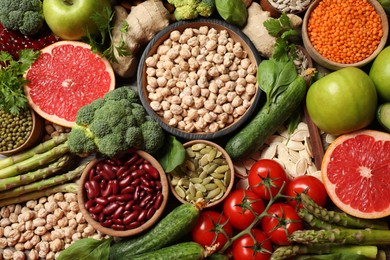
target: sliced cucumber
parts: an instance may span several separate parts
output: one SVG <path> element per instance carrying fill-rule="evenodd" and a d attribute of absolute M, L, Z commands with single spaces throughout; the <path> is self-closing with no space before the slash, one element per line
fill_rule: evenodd
<path fill-rule="evenodd" d="M 379 123 L 389 132 L 390 132 L 390 101 L 389 103 L 385 103 L 380 105 L 377 110 L 377 118 Z"/>

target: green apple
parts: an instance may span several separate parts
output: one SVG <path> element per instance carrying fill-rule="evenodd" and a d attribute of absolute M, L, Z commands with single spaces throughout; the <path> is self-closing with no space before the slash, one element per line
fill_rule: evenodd
<path fill-rule="evenodd" d="M 79 40 L 88 33 L 92 35 L 98 32 L 97 25 L 92 21 L 91 17 L 97 13 L 102 13 L 107 8 L 111 9 L 110 0 L 43 0 L 43 12 L 46 22 L 51 30 L 59 37 L 64 40 Z"/>
<path fill-rule="evenodd" d="M 390 45 L 380 52 L 374 61 L 369 71 L 369 75 L 374 82 L 375 86 L 376 86 L 379 98 L 384 102 L 390 102 Z"/>

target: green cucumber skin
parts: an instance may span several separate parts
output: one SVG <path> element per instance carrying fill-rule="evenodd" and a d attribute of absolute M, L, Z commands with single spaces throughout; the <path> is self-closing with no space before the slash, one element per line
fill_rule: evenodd
<path fill-rule="evenodd" d="M 205 259 L 210 260 L 227 260 L 230 258 L 227 255 L 220 253 L 217 252 L 212 254 L 211 255 L 206 257 Z"/>
<path fill-rule="evenodd" d="M 387 132 L 390 132 L 390 102 L 388 103 L 381 104 L 378 108 L 377 113 L 377 118 L 379 123 L 385 128 Z"/>
<path fill-rule="evenodd" d="M 197 220 L 199 215 L 199 210 L 194 204 L 181 204 L 174 209 L 147 232 L 139 237 L 124 239 L 115 243 L 111 246 L 109 259 L 115 260 L 128 259 L 135 255 L 152 251 L 159 249 L 178 240 L 180 238 L 191 231 Z"/>
<path fill-rule="evenodd" d="M 174 260 L 199 260 L 204 259 L 204 248 L 196 242 L 183 242 L 177 244 L 159 249 L 158 250 L 133 256 L 130 258 L 133 260 L 167 260 L 165 259 Z"/>
<path fill-rule="evenodd" d="M 262 146 L 268 137 L 274 133 L 292 114 L 301 104 L 305 96 L 307 90 L 305 80 L 299 76 L 294 81 L 277 99 L 275 103 L 271 103 L 268 110 L 263 106 L 250 122 L 228 141 L 225 147 L 226 151 L 233 160 L 241 159 L 255 152 L 258 148 Z"/>

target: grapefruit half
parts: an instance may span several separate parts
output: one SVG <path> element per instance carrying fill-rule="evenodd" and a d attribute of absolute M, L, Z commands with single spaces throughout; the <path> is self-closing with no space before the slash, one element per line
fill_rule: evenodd
<path fill-rule="evenodd" d="M 72 127 L 75 123 L 77 111 L 83 106 L 90 103 L 94 100 L 101 97 L 115 87 L 115 76 L 112 68 L 108 60 L 92 52 L 90 45 L 82 42 L 74 41 L 59 41 L 42 49 L 40 57 L 35 61 L 26 73 L 25 77 L 28 82 L 25 87 L 25 92 L 30 106 L 41 116 L 51 122 L 67 127 Z"/>
<path fill-rule="evenodd" d="M 333 141 L 326 151 L 322 163 L 321 168 L 322 178 L 328 194 L 331 199 L 338 208 L 351 215 L 359 218 L 372 219 L 381 218 L 390 215 L 390 134 L 383 132 L 372 130 L 363 130 L 341 135 Z"/>

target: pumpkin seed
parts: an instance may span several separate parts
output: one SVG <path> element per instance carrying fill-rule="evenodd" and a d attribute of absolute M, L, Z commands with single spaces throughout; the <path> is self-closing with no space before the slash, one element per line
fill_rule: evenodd
<path fill-rule="evenodd" d="M 204 185 L 207 191 L 213 190 L 217 188 L 218 188 L 217 184 L 213 183 L 209 183 Z"/>
<path fill-rule="evenodd" d="M 207 178 L 208 174 L 208 173 L 203 167 L 203 169 L 201 173 L 199 174 L 199 178 L 203 179 Z M 201 169 L 202 169 L 202 168 L 198 168 Z"/>
<path fill-rule="evenodd" d="M 209 191 L 206 197 L 207 200 L 213 199 L 215 197 L 221 192 L 221 189 L 217 187 L 216 189 Z"/>
<path fill-rule="evenodd" d="M 209 165 L 211 166 L 207 169 L 207 173 L 209 174 L 215 171 L 215 170 L 218 166 L 218 164 L 214 163 L 210 163 Z"/>
<path fill-rule="evenodd" d="M 200 184 L 204 181 L 202 179 L 198 177 L 193 177 L 195 178 L 191 178 L 190 181 L 195 184 Z"/>
<path fill-rule="evenodd" d="M 206 154 L 202 156 L 199 162 L 200 166 L 202 166 L 202 167 L 208 164 L 209 162 L 208 156 L 210 155 Z"/>
<path fill-rule="evenodd" d="M 181 186 L 177 185 L 175 187 L 175 191 L 179 197 L 183 198 L 184 199 L 186 195 L 186 194 L 184 190 Z"/>
<path fill-rule="evenodd" d="M 193 197 L 195 197 L 196 193 L 196 189 L 193 183 L 190 183 L 187 191 L 187 194 L 189 194 Z"/>
<path fill-rule="evenodd" d="M 198 190 L 196 193 L 195 197 L 197 200 L 205 198 L 204 197 L 204 196 L 202 192 Z"/>
<path fill-rule="evenodd" d="M 201 183 L 204 185 L 205 185 L 211 182 L 213 179 L 213 178 L 209 176 L 205 178 L 204 178 Z"/>
<path fill-rule="evenodd" d="M 202 193 L 207 191 L 204 185 L 197 183 L 194 184 L 196 190 L 199 191 L 203 192 Z"/>
<path fill-rule="evenodd" d="M 199 151 L 207 146 L 205 145 L 207 144 L 202 143 L 198 143 L 191 146 L 192 151 Z"/>
<path fill-rule="evenodd" d="M 181 186 L 188 187 L 190 183 L 190 180 L 186 178 L 182 178 L 178 181 L 177 185 Z"/>
<path fill-rule="evenodd" d="M 218 179 L 223 179 L 225 175 L 226 174 L 221 173 L 217 173 L 215 172 L 210 174 L 213 178 Z"/>
<path fill-rule="evenodd" d="M 216 168 L 214 172 L 218 174 L 220 174 L 225 173 L 228 169 L 229 171 L 229 166 L 225 164 L 226 165 L 222 165 Z"/>
<path fill-rule="evenodd" d="M 226 187 L 224 183 L 220 180 L 219 179 L 215 179 L 214 182 L 221 190 L 225 192 L 226 191 Z"/>
<path fill-rule="evenodd" d="M 210 146 L 206 146 L 206 147 L 200 150 L 199 153 L 205 155 L 203 154 L 208 154 L 213 148 Z"/>
<path fill-rule="evenodd" d="M 211 149 L 208 154 L 209 155 L 208 159 L 210 163 L 211 162 L 215 159 L 217 152 L 217 150 L 215 149 Z"/>
<path fill-rule="evenodd" d="M 191 148 L 187 148 L 186 150 L 186 154 L 191 158 L 194 158 L 195 157 L 195 153 Z"/>
<path fill-rule="evenodd" d="M 187 168 L 191 171 L 196 171 L 196 168 L 194 162 L 191 160 L 186 160 L 186 161 L 185 163 Z"/>
<path fill-rule="evenodd" d="M 213 162 L 217 163 L 215 164 L 223 165 L 227 164 L 227 161 L 223 158 L 215 158 Z"/>
<path fill-rule="evenodd" d="M 213 202 L 218 200 L 221 199 L 225 192 L 221 190 L 219 194 L 213 198 L 209 200 L 211 201 L 209 202 Z"/>

